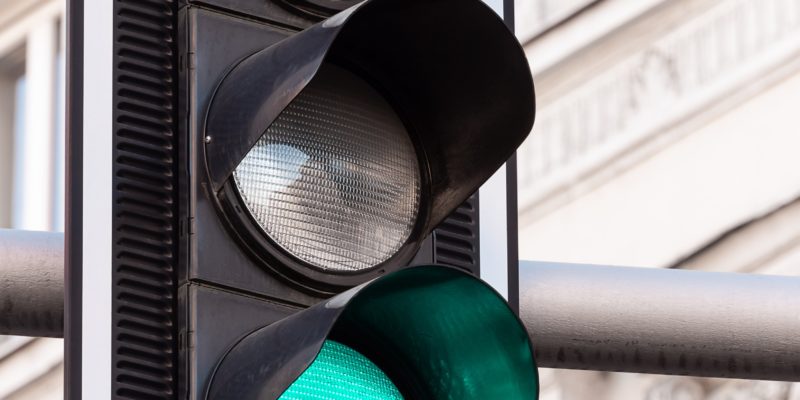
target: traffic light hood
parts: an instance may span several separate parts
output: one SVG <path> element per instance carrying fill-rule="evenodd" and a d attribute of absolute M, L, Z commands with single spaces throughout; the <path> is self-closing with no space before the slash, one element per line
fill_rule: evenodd
<path fill-rule="evenodd" d="M 250 56 L 232 68 L 217 89 L 206 117 L 206 158 L 212 190 L 218 192 L 248 152 L 282 112 L 315 77 L 324 64 L 333 64 L 360 76 L 382 94 L 398 113 L 415 143 L 423 173 L 426 215 L 423 232 L 429 232 L 484 182 L 509 158 L 531 130 L 535 112 L 533 83 L 527 60 L 517 40 L 497 15 L 479 0 L 366 0 Z"/>
<path fill-rule="evenodd" d="M 490 287 L 475 277 L 454 268 L 435 266 L 425 266 L 405 269 L 353 288 L 317 305 L 260 329 L 247 336 L 232 348 L 218 366 L 209 389 L 208 399 L 247 399 L 305 398 L 313 394 L 325 393 L 327 398 L 368 398 L 364 394 L 358 395 L 359 385 L 348 385 L 365 367 L 370 370 L 360 376 L 372 377 L 366 388 L 386 387 L 408 399 L 538 399 L 538 378 L 531 345 L 524 327 L 502 298 Z M 324 363 L 323 373 L 318 373 L 317 363 Z"/>

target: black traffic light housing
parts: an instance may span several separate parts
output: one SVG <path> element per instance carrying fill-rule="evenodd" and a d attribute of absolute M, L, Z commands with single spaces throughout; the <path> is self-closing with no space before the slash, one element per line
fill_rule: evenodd
<path fill-rule="evenodd" d="M 206 397 L 212 373 L 233 344 L 249 333 L 364 282 L 414 264 L 434 262 L 430 232 L 445 220 L 468 246 L 477 247 L 476 199 L 469 197 L 517 148 L 533 124 L 533 88 L 528 67 L 518 43 L 488 7 L 476 0 L 439 0 L 435 1 L 373 0 L 362 3 L 329 0 L 257 2 L 244 0 L 187 1 L 178 11 L 179 89 L 178 125 L 180 238 L 179 243 L 179 396 L 195 399 Z M 310 269 L 270 242 L 252 221 L 231 187 L 231 172 L 287 104 L 291 102 L 327 63 L 361 76 L 387 98 L 401 116 L 416 146 L 423 172 L 422 217 L 398 256 L 360 274 L 333 274 Z M 463 203 L 460 214 L 468 217 L 446 220 Z"/>
<path fill-rule="evenodd" d="M 277 398 L 288 392 L 291 398 L 318 398 L 321 394 L 327 398 L 351 398 L 373 394 L 373 390 L 358 388 L 336 389 L 345 385 L 369 387 L 381 382 L 373 376 L 355 376 L 337 369 L 337 363 L 326 363 L 315 372 L 316 358 L 330 341 L 347 346 L 364 355 L 386 373 L 404 399 L 530 399 L 538 396 L 538 378 L 527 332 L 500 295 L 473 276 L 452 267 L 425 266 L 408 268 L 351 289 L 304 311 L 266 326 L 245 337 L 227 353 L 215 371 L 208 398 L 246 400 Z M 473 307 L 464 307 L 461 303 L 467 297 Z M 350 396 L 335 396 L 349 390 Z"/>
<path fill-rule="evenodd" d="M 104 391 L 109 383 L 112 398 L 209 398 L 212 376 L 235 351 L 238 342 L 288 316 L 313 320 L 313 312 L 302 311 L 346 296 L 347 288 L 370 277 L 360 276 L 349 281 L 320 279 L 290 272 L 292 267 L 259 248 L 259 231 L 247 232 L 246 218 L 233 217 L 215 178 L 206 151 L 230 135 L 246 139 L 246 132 L 207 135 L 213 99 L 244 60 L 286 40 L 306 41 L 315 31 L 328 38 L 330 62 L 370 82 L 401 113 L 419 151 L 425 209 L 405 248 L 420 248 L 410 261 L 407 253 L 373 269 L 375 285 L 398 277 L 390 270 L 412 271 L 407 265 L 445 263 L 478 274 L 478 198 L 468 195 L 499 165 L 527 134 L 533 119 L 532 86 L 521 49 L 489 9 L 477 0 L 375 0 L 359 5 L 353 0 L 117 0 L 110 2 L 68 1 L 68 150 L 68 305 L 66 362 L 68 398 Z M 475 303 L 458 297 L 459 310 L 470 312 Z M 380 47 L 383 39 L 394 44 L 397 54 Z M 97 386 L 90 383 L 96 376 L 111 377 Z M 313 81 L 315 65 L 304 76 Z M 407 58 L 387 62 L 403 53 Z M 293 366 L 309 365 L 308 358 Z M 484 70 L 487 76 L 468 72 Z"/>

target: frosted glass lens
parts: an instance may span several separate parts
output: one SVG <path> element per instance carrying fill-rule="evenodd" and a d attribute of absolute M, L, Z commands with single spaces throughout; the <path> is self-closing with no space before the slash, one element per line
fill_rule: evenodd
<path fill-rule="evenodd" d="M 381 369 L 360 353 L 347 346 L 331 340 L 326 340 L 315 360 L 303 374 L 280 396 L 279 400 L 400 400 L 404 398 L 395 385 Z"/>
<path fill-rule="evenodd" d="M 365 82 L 354 75 L 337 67 L 326 65 L 311 82 L 282 112 L 234 171 L 235 184 L 248 210 L 270 239 L 297 258 L 321 269 L 332 271 L 357 271 L 373 267 L 394 255 L 408 239 L 416 220 L 420 199 L 420 175 L 417 157 L 407 132 L 400 119 L 385 99 Z"/>

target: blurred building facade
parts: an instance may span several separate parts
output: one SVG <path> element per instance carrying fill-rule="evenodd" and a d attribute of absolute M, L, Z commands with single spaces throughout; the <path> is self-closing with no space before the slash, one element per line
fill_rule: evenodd
<path fill-rule="evenodd" d="M 519 151 L 520 256 L 524 259 L 798 275 L 800 269 L 800 158 L 795 154 L 800 147 L 800 57 L 800 0 L 516 0 L 516 31 L 529 57 L 536 81 L 538 113 L 533 135 Z M 63 98 L 64 2 L 59 0 L 0 0 L 0 228 L 63 230 L 64 172 Z M 700 400 L 800 400 L 800 388 L 797 384 L 572 371 L 542 370 L 543 400 Z M 62 397 L 62 341 L 0 336 L 0 399 L 45 399 Z"/>
<path fill-rule="evenodd" d="M 0 0 L 0 228 L 52 231 L 62 231 L 64 224 L 64 101 L 64 16 L 65 2 L 61 0 Z M 63 397 L 63 340 L 55 339 L 0 336 L 0 399 L 19 400 L 59 399 Z"/>
<path fill-rule="evenodd" d="M 516 0 L 516 30 L 531 63 L 537 94 L 537 116 L 533 134 L 519 151 L 520 258 L 533 260 L 790 275 L 800 275 L 800 115 L 800 0 Z M 800 399 L 800 384 L 573 371 L 543 370 L 543 400 L 575 400 L 679 400 Z"/>

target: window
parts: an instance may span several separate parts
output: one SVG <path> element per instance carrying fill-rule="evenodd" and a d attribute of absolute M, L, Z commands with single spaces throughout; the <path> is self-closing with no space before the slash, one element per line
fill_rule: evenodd
<path fill-rule="evenodd" d="M 18 21 L 7 29 L 0 30 L 0 228 L 8 228 L 32 230 L 63 230 L 64 222 L 64 109 L 64 59 L 62 26 L 59 22 L 59 7 L 43 7 L 26 16 L 10 20 Z"/>
<path fill-rule="evenodd" d="M 14 194 L 13 189 L 16 155 L 16 138 L 24 129 L 24 110 L 24 48 L 19 47 L 0 57 L 0 228 L 13 227 L 13 210 Z"/>

